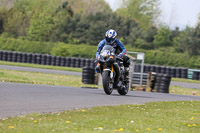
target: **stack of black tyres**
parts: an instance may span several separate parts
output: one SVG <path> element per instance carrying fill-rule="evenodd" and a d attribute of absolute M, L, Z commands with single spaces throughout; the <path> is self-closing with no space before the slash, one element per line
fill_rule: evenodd
<path fill-rule="evenodd" d="M 12 62 L 17 62 L 17 55 L 18 53 L 17 52 L 13 52 L 12 57 Z"/>
<path fill-rule="evenodd" d="M 192 79 L 195 80 L 200 80 L 200 72 L 196 71 L 195 72 L 194 70 Z"/>
<path fill-rule="evenodd" d="M 187 79 L 188 77 L 188 69 L 186 68 L 182 68 L 181 71 L 181 78 Z"/>
<path fill-rule="evenodd" d="M 171 76 L 170 76 L 166 74 L 157 74 L 156 77 L 155 82 L 155 86 L 153 87 L 156 92 L 165 93 L 169 93 L 169 88 L 171 80 Z"/>
<path fill-rule="evenodd" d="M 165 74 L 166 74 L 166 67 L 165 66 L 161 66 L 160 69 L 160 73 Z"/>
<path fill-rule="evenodd" d="M 75 67 L 78 68 L 80 67 L 80 58 L 76 58 L 75 61 Z"/>
<path fill-rule="evenodd" d="M 150 68 L 150 72 L 155 72 L 156 66 L 155 65 L 151 65 Z"/>
<path fill-rule="evenodd" d="M 82 69 L 85 65 L 85 61 L 86 59 L 85 58 L 81 58 L 80 61 L 80 66 Z"/>
<path fill-rule="evenodd" d="M 155 71 L 156 73 L 160 73 L 161 71 L 161 66 L 156 66 Z"/>
<path fill-rule="evenodd" d="M 176 68 L 176 78 L 181 78 L 181 68 Z"/>
<path fill-rule="evenodd" d="M 172 66 L 171 70 L 170 74 L 171 72 L 170 76 L 172 77 L 176 77 L 176 69 L 177 68 L 173 67 Z"/>
<path fill-rule="evenodd" d="M 65 57 L 61 57 L 60 67 L 61 66 L 65 66 L 66 60 L 66 58 Z"/>
<path fill-rule="evenodd" d="M 65 66 L 70 67 L 71 60 L 70 56 L 69 58 L 66 58 Z"/>
<path fill-rule="evenodd" d="M 166 73 L 167 75 L 171 75 L 171 67 L 166 67 Z"/>
<path fill-rule="evenodd" d="M 135 64 L 134 71 L 135 72 L 141 72 L 141 65 L 139 64 Z"/>
<path fill-rule="evenodd" d="M 61 57 L 57 56 L 56 57 L 56 61 L 55 65 L 57 66 L 61 66 Z"/>
<path fill-rule="evenodd" d="M 9 51 L 7 55 L 7 61 L 12 61 L 12 52 Z"/>
<path fill-rule="evenodd" d="M 90 67 L 83 67 L 82 74 L 82 83 L 87 84 L 94 84 L 95 82 L 95 69 Z"/>

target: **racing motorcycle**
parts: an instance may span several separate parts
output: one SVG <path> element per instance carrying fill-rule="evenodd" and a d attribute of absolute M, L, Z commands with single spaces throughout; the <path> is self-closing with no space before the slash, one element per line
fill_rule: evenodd
<path fill-rule="evenodd" d="M 102 80 L 104 91 L 107 95 L 110 95 L 113 91 L 113 89 L 116 89 L 120 95 L 125 95 L 128 93 L 129 85 L 129 81 L 127 77 L 126 79 L 125 69 L 123 63 L 123 58 L 120 57 L 115 54 L 115 48 L 109 45 L 105 45 L 101 51 L 98 60 L 97 60 L 100 65 L 100 71 L 102 76 Z"/>

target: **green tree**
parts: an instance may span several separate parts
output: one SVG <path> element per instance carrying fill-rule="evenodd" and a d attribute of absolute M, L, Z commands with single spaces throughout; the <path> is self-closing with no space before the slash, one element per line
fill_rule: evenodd
<path fill-rule="evenodd" d="M 31 20 L 29 29 L 28 30 L 27 37 L 29 40 L 40 41 L 49 41 L 49 37 L 52 31 L 53 25 L 53 20 L 51 16 L 47 13 L 44 12 L 42 13 L 38 11 L 36 11 Z"/>
<path fill-rule="evenodd" d="M 160 16 L 160 11 L 158 7 L 159 5 L 159 0 L 121 0 L 123 1 L 123 5 L 122 8 L 118 9 L 117 12 L 117 13 L 121 15 L 121 16 L 130 17 L 134 18 L 140 25 L 142 28 L 147 29 L 148 27 L 153 25 L 155 21 L 157 24 L 158 18 L 159 14 Z"/>
<path fill-rule="evenodd" d="M 175 37 L 173 41 L 174 43 L 175 50 L 178 52 L 180 52 L 188 54 L 190 56 L 192 56 L 200 54 L 200 37 L 198 37 L 198 31 L 197 33 L 198 26 L 196 27 L 197 29 L 195 29 L 188 27 L 183 31 L 178 35 L 180 36 Z"/>
<path fill-rule="evenodd" d="M 154 36 L 154 41 L 153 41 L 155 46 L 158 47 L 166 46 L 164 47 L 168 46 L 171 46 L 172 44 L 172 42 L 170 38 L 171 38 L 171 32 L 169 28 L 167 27 L 162 27 L 158 30 L 158 34 Z"/>
<path fill-rule="evenodd" d="M 7 12 L 7 9 L 3 8 L 4 9 L 0 9 L 0 35 L 3 31 L 4 33 L 4 26 L 3 28 L 5 20 Z"/>

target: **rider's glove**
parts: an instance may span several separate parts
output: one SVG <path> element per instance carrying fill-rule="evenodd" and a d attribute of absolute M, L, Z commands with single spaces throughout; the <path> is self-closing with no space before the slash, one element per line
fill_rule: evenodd
<path fill-rule="evenodd" d="M 118 56 L 121 58 L 124 56 L 123 52 L 122 54 L 121 52 Z"/>
<path fill-rule="evenodd" d="M 100 57 L 100 56 L 99 54 L 96 58 L 98 61 Z"/>

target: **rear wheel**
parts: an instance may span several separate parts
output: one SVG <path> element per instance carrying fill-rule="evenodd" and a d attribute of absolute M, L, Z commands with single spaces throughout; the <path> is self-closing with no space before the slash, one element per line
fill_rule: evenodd
<path fill-rule="evenodd" d="M 112 93 L 113 89 L 113 83 L 111 81 L 110 76 L 110 72 L 108 71 L 103 71 L 102 74 L 102 80 L 104 91 L 107 95 L 110 95 Z"/>
<path fill-rule="evenodd" d="M 127 82 L 126 85 L 122 87 L 117 90 L 120 95 L 126 95 L 128 92 L 129 88 L 129 84 Z"/>

